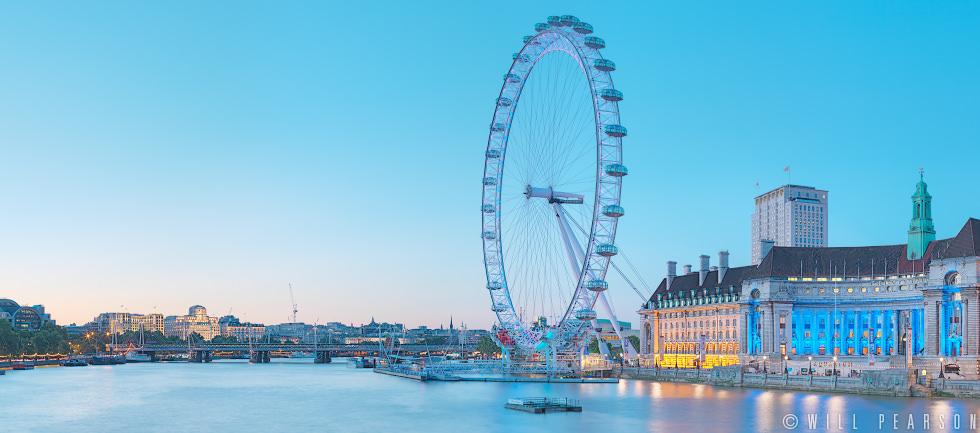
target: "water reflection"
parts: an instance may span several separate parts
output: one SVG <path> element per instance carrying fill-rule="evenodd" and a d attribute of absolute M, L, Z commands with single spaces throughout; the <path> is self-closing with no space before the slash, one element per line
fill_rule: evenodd
<path fill-rule="evenodd" d="M 210 364 L 137 364 L 76 369 L 48 368 L 25 372 L 10 372 L 0 378 L 0 388 L 5 396 L 0 407 L 1 431 L 96 431 L 103 432 L 160 431 L 232 431 L 241 432 L 312 431 L 333 430 L 356 432 L 403 431 L 449 432 L 558 431 L 591 433 L 609 431 L 787 432 L 784 422 L 795 417 L 797 424 L 793 431 L 824 432 L 880 430 L 897 431 L 925 431 L 926 416 L 933 431 L 952 431 L 957 421 L 962 431 L 969 430 L 971 417 L 980 412 L 980 402 L 973 400 L 892 398 L 718 387 L 692 384 L 622 381 L 617 384 L 567 384 L 468 382 L 416 382 L 348 368 L 342 364 L 320 365 L 293 362 L 259 365 L 221 361 Z M 502 409 L 507 398 L 537 396 L 578 398 L 585 409 L 582 413 L 534 415 Z"/>

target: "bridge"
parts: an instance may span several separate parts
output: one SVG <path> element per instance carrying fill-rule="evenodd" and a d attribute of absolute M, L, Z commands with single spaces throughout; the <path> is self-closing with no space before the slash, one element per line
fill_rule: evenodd
<path fill-rule="evenodd" d="M 186 352 L 190 354 L 189 362 L 211 362 L 214 352 L 229 352 L 248 353 L 250 362 L 259 363 L 270 363 L 271 352 L 283 351 L 292 352 L 314 352 L 314 363 L 330 363 L 332 357 L 341 355 L 352 356 L 379 356 L 382 348 L 377 344 L 306 344 L 258 343 L 214 344 L 204 343 L 190 345 L 172 344 L 145 344 L 134 349 L 138 352 L 154 356 L 158 353 Z M 395 346 L 392 351 L 402 355 L 443 354 L 455 353 L 461 356 L 468 355 L 476 351 L 476 345 L 450 345 L 434 346 L 414 344 Z M 115 344 L 108 347 L 116 352 L 124 352 L 132 349 L 129 345 Z"/>

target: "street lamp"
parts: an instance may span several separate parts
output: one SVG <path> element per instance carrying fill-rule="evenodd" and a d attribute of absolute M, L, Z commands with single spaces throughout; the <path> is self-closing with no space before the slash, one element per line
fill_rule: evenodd
<path fill-rule="evenodd" d="M 939 378 L 944 378 L 944 372 L 945 368 L 944 367 L 944 359 L 942 356 L 940 359 L 940 371 Z"/>
<path fill-rule="evenodd" d="M 788 374 L 788 355 L 784 355 L 784 374 Z"/>
<path fill-rule="evenodd" d="M 836 376 L 837 376 L 836 366 L 837 356 L 834 356 L 833 359 L 833 375 Z"/>
<path fill-rule="evenodd" d="M 764 364 L 764 374 L 768 374 L 767 367 L 768 363 L 767 362 L 767 355 L 765 355 L 763 356 Z"/>
<path fill-rule="evenodd" d="M 812 356 L 808 356 L 808 374 L 812 376 Z"/>

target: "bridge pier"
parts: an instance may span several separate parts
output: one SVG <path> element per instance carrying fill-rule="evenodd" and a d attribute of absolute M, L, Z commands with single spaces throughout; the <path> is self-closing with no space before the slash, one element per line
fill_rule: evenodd
<path fill-rule="evenodd" d="M 196 363 L 208 363 L 212 362 L 212 352 L 203 350 L 194 350 L 190 352 L 189 362 Z"/>
<path fill-rule="evenodd" d="M 316 351 L 315 356 L 314 363 L 316 364 L 331 363 L 332 361 L 329 351 Z"/>
<path fill-rule="evenodd" d="M 269 363 L 271 359 L 269 351 L 260 351 L 254 350 L 249 352 L 249 363 Z"/>

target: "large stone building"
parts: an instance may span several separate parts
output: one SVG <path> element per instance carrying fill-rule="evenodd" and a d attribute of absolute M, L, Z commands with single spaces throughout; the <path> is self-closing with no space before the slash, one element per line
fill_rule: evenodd
<path fill-rule="evenodd" d="M 755 207 L 751 219 L 751 240 L 752 264 L 759 264 L 764 256 L 763 251 L 767 241 L 776 246 L 807 247 L 826 247 L 828 243 L 828 191 L 818 190 L 812 187 L 795 185 L 785 185 L 755 197 Z"/>
<path fill-rule="evenodd" d="M 122 333 L 127 331 L 142 332 L 164 331 L 164 317 L 160 314 L 147 314 L 147 315 L 124 312 L 107 312 L 99 315 L 88 325 L 90 329 L 96 329 L 103 332 L 111 332 Z"/>
<path fill-rule="evenodd" d="M 938 374 L 939 364 L 955 364 L 967 377 L 976 377 L 980 368 L 980 279 L 980 220 L 970 218 L 954 238 L 936 240 L 931 218 L 931 199 L 922 180 L 916 185 L 908 244 L 860 247 L 788 247 L 763 245 L 763 260 L 757 265 L 728 269 L 724 254 L 717 270 L 708 269 L 707 256 L 702 256 L 701 270 L 678 276 L 669 273 L 640 313 L 643 318 L 641 357 L 643 364 L 692 365 L 700 358 L 704 367 L 737 362 L 793 372 L 808 369 L 843 372 L 908 366 L 927 368 Z"/>
<path fill-rule="evenodd" d="M 209 317 L 204 306 L 196 305 L 189 308 L 189 314 L 185 316 L 167 316 L 164 320 L 164 334 L 167 336 L 175 336 L 186 339 L 188 335 L 195 332 L 202 336 L 204 340 L 209 340 L 221 334 L 221 330 L 217 317 Z"/>

